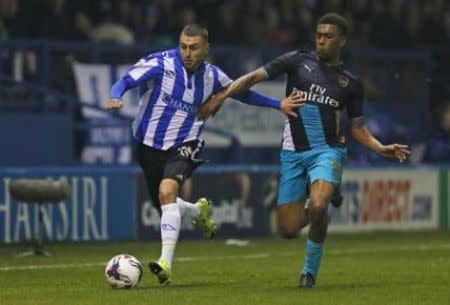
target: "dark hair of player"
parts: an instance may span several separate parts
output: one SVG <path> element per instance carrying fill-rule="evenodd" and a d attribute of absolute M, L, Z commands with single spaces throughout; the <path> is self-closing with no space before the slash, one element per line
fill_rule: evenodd
<path fill-rule="evenodd" d="M 318 24 L 331 24 L 337 26 L 344 37 L 347 35 L 349 26 L 347 20 L 342 16 L 336 13 L 328 13 L 322 16 L 321 16 L 318 22 Z"/>

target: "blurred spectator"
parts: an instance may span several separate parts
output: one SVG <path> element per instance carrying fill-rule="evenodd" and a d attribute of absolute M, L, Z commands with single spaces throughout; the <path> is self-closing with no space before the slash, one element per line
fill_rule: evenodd
<path fill-rule="evenodd" d="M 90 39 L 101 42 L 111 42 L 121 44 L 130 44 L 134 42 L 134 33 L 130 27 L 133 10 L 129 1 L 98 0 L 98 1 L 81 0 L 76 3 L 74 21 L 74 36 L 81 39 Z"/>
<path fill-rule="evenodd" d="M 416 46 L 418 42 L 423 42 L 423 35 L 421 25 L 421 17 L 420 8 L 418 2 L 409 2 L 406 6 L 405 16 L 405 20 L 406 34 L 405 32 L 403 47 L 412 47 Z"/>
<path fill-rule="evenodd" d="M 95 41 L 104 42 L 111 42 L 121 44 L 132 44 L 134 41 L 134 34 L 130 27 L 126 24 L 131 17 L 129 15 L 131 12 L 129 1 L 122 0 L 122 1 L 110 3 L 107 7 L 105 7 L 103 12 L 104 14 L 96 26 L 92 29 L 90 37 Z"/>
<path fill-rule="evenodd" d="M 57 40 L 63 40 L 72 39 L 72 27 L 70 22 L 72 19 L 68 10 L 67 12 L 67 7 L 66 0 L 47 0 L 41 4 L 38 15 L 40 20 L 36 23 L 37 30 L 36 31 L 36 38 L 41 38 Z"/>
<path fill-rule="evenodd" d="M 449 43 L 450 41 L 450 5 L 444 13 L 443 22 L 443 27 L 445 31 L 445 35 L 444 37 L 446 42 Z"/>
<path fill-rule="evenodd" d="M 184 7 L 179 10 L 178 11 L 176 15 L 177 19 L 176 20 L 177 22 L 176 26 L 178 30 L 176 30 L 177 33 L 183 29 L 185 25 L 190 24 L 197 23 L 197 14 L 194 8 L 188 7 Z"/>
<path fill-rule="evenodd" d="M 10 38 L 10 31 L 8 25 L 8 21 L 15 17 L 17 12 L 18 4 L 18 0 L 4 0 L 0 1 L 0 40 L 4 40 Z"/>
<path fill-rule="evenodd" d="M 32 31 L 29 30 L 30 18 L 30 9 L 36 4 L 31 0 L 27 2 L 28 6 L 18 0 L 2 0 L 0 3 L 0 40 L 24 38 L 25 37 L 30 37 Z M 36 69 L 36 60 L 33 52 L 16 48 L 17 49 L 9 49 L 5 48 L 0 50 L 0 71 L 3 75 L 11 78 L 17 81 L 30 80 L 34 80 L 34 76 Z"/>
<path fill-rule="evenodd" d="M 439 5 L 435 5 L 440 1 L 424 1 L 423 6 L 423 13 L 424 15 L 422 23 L 423 24 L 424 40 L 426 44 L 433 45 L 442 45 L 449 42 L 448 37 L 447 38 L 444 27 L 442 23 L 443 18 L 443 11 L 441 10 Z"/>
<path fill-rule="evenodd" d="M 174 0 L 158 0 L 154 1 L 150 1 L 158 11 L 158 21 L 155 27 L 155 34 L 160 35 L 165 35 L 170 37 L 173 42 L 176 42 L 179 38 L 173 39 L 174 35 L 175 37 L 174 33 L 177 33 L 176 20 L 177 19 L 173 17 L 176 15 L 175 7 L 176 1 Z"/>
<path fill-rule="evenodd" d="M 343 1 L 341 0 L 324 0 L 323 3 L 322 10 L 325 12 L 335 12 L 341 14 L 343 14 Z"/>
<path fill-rule="evenodd" d="M 176 41 L 173 35 L 175 24 L 174 18 L 165 19 L 167 13 L 165 7 L 158 1 L 153 1 L 150 3 L 146 4 L 141 8 L 136 9 L 142 13 L 141 23 L 136 27 L 136 39 L 139 41 L 151 43 L 153 45 L 162 47 L 174 45 Z M 170 0 L 163 3 L 167 3 L 171 4 Z M 165 26 L 166 30 L 163 30 Z"/>
<path fill-rule="evenodd" d="M 372 25 L 371 38 L 374 46 L 384 48 L 399 48 L 405 45 L 405 38 L 407 33 L 402 21 L 403 0 L 392 0 L 386 5 L 381 1 L 374 1 L 374 13 L 372 16 Z"/>
<path fill-rule="evenodd" d="M 264 32 L 265 26 L 265 14 L 266 6 L 271 5 L 267 2 L 261 2 L 257 0 L 248 0 L 244 2 L 243 9 L 240 13 L 243 20 L 243 27 L 242 31 L 244 35 L 242 36 L 243 40 L 242 42 L 248 45 L 259 46 L 263 46 L 266 42 L 266 37 Z"/>
<path fill-rule="evenodd" d="M 75 3 L 73 8 L 74 12 L 74 22 L 73 26 L 76 39 L 90 39 L 93 29 L 99 21 L 99 19 L 103 18 L 108 10 L 110 10 L 110 2 L 107 0 L 90 1 L 88 0 L 80 0 Z"/>
<path fill-rule="evenodd" d="M 280 23 L 284 26 L 290 27 L 294 25 L 296 22 L 296 12 L 297 8 L 294 1 L 292 0 L 280 0 L 275 3 L 279 5 L 278 9 L 280 18 Z"/>
<path fill-rule="evenodd" d="M 314 19 L 312 10 L 307 6 L 306 1 L 296 3 L 298 4 L 296 11 L 294 27 L 296 31 L 294 45 L 291 47 L 303 48 L 312 46 L 313 42 L 314 24 Z"/>
<path fill-rule="evenodd" d="M 237 10 L 234 4 L 230 2 L 228 2 L 218 7 L 217 22 L 213 23 L 209 29 L 210 33 L 211 41 L 213 43 L 225 45 L 237 45 L 242 44 L 242 39 L 237 33 L 241 30 L 240 23 L 242 21 L 237 18 Z"/>
<path fill-rule="evenodd" d="M 111 42 L 121 44 L 132 44 L 134 41 L 134 34 L 129 29 L 122 25 L 111 21 L 105 21 L 100 24 L 95 28 L 93 30 L 91 34 L 91 38 L 96 41 L 101 42 Z"/>
<path fill-rule="evenodd" d="M 439 119 L 439 125 L 433 136 L 432 134 L 427 143 L 424 156 L 423 161 L 429 163 L 437 163 L 450 162 L 450 99 L 447 99 L 443 104 L 439 105 L 437 115 Z"/>
<path fill-rule="evenodd" d="M 265 27 L 265 41 L 269 46 L 281 48 L 288 48 L 292 46 L 294 39 L 293 31 L 290 28 L 289 22 L 282 24 L 280 16 L 278 11 L 274 7 L 268 6 L 265 11 L 266 22 Z"/>

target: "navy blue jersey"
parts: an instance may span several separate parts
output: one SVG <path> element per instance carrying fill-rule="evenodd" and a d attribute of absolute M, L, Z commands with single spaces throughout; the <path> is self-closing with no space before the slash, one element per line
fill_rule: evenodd
<path fill-rule="evenodd" d="M 341 145 L 338 140 L 341 133 L 341 112 L 345 108 L 350 118 L 362 117 L 363 88 L 360 79 L 356 76 L 343 64 L 335 66 L 329 66 L 319 61 L 314 53 L 306 53 L 298 51 L 293 51 L 278 57 L 264 66 L 267 75 L 271 79 L 283 74 L 287 74 L 286 96 L 290 94 L 294 88 L 299 90 L 306 104 L 298 109 L 298 118 L 289 116 L 285 123 L 283 138 L 283 150 L 302 151 L 319 147 L 336 146 Z"/>

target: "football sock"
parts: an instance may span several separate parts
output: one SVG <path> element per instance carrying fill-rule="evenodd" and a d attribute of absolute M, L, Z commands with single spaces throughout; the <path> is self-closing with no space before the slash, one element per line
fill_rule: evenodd
<path fill-rule="evenodd" d="M 322 254 L 323 250 L 323 243 L 317 243 L 313 241 L 308 238 L 307 241 L 306 245 L 305 264 L 303 271 L 303 273 L 310 273 L 315 278 L 316 278 L 319 268 Z"/>
<path fill-rule="evenodd" d="M 190 217 L 195 218 L 199 216 L 200 215 L 200 211 L 199 207 L 195 204 L 185 201 L 182 199 L 178 197 L 177 196 L 176 203 L 179 207 L 180 208 L 181 216 L 182 218 L 187 213 Z"/>
<path fill-rule="evenodd" d="M 174 253 L 179 234 L 181 222 L 181 215 L 179 206 L 175 203 L 171 203 L 161 206 L 162 211 L 161 222 L 161 232 L 162 248 L 161 255 L 160 259 L 163 259 L 171 268 Z"/>

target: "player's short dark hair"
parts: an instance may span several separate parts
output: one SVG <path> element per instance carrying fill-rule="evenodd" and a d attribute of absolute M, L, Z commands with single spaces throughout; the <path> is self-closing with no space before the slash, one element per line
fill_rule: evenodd
<path fill-rule="evenodd" d="M 206 41 L 208 41 L 208 31 L 204 26 L 197 24 L 187 24 L 183 29 L 181 33 L 185 34 L 187 36 L 200 36 Z"/>
<path fill-rule="evenodd" d="M 331 24 L 337 26 L 341 32 L 342 35 L 345 36 L 347 35 L 349 26 L 347 21 L 344 17 L 339 14 L 335 13 L 328 13 L 322 16 L 321 16 L 317 24 Z"/>

